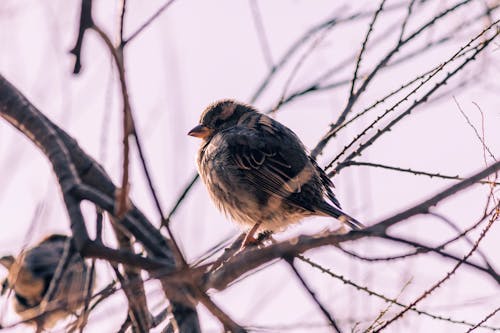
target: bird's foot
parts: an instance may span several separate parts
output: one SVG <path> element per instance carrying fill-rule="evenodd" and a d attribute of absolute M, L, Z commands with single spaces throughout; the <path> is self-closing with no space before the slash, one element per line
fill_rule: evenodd
<path fill-rule="evenodd" d="M 254 246 L 259 244 L 259 236 L 255 237 L 255 234 L 259 228 L 262 222 L 258 222 L 249 230 L 241 244 L 240 249 L 238 253 L 250 245 L 254 245 Z"/>
<path fill-rule="evenodd" d="M 258 234 L 257 239 L 258 243 L 261 244 L 266 241 L 269 240 L 274 241 L 273 237 L 272 239 L 273 232 L 269 230 L 267 230 Z"/>
<path fill-rule="evenodd" d="M 232 258 L 246 249 L 250 247 L 257 246 L 262 246 L 264 242 L 269 241 L 272 243 L 276 242 L 272 236 L 273 232 L 269 231 L 265 231 L 260 233 L 256 237 L 252 236 L 252 237 L 247 236 L 251 233 L 241 234 L 231 247 L 225 249 L 224 254 L 212 265 L 211 272 L 215 271 Z M 240 242 L 239 248 L 237 247 Z"/>
<path fill-rule="evenodd" d="M 241 252 L 244 249 L 250 246 L 256 246 L 260 243 L 259 236 L 255 237 L 254 234 L 249 232 L 250 233 L 247 233 L 242 243 L 241 242 L 240 250 L 237 252 Z"/>

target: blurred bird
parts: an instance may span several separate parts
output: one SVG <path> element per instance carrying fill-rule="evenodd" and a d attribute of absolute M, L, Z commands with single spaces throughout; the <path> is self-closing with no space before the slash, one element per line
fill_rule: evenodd
<path fill-rule="evenodd" d="M 213 201 L 220 210 L 231 216 L 234 221 L 249 229 L 242 246 L 257 242 L 255 234 L 279 231 L 307 216 L 331 216 L 346 224 L 353 229 L 360 229 L 364 227 L 360 222 L 343 212 L 332 190 L 333 184 L 326 174 L 308 154 L 304 145 L 293 131 L 277 121 L 257 111 L 251 106 L 231 100 L 222 100 L 209 105 L 201 115 L 200 123 L 187 134 L 203 140 L 197 156 L 198 171 Z"/>
<path fill-rule="evenodd" d="M 44 239 L 34 247 L 22 252 L 16 259 L 12 256 L 7 256 L 0 258 L 0 263 L 8 269 L 8 275 L 4 284 L 3 294 L 10 287 L 14 293 L 13 304 L 15 312 L 24 320 L 28 320 L 30 324 L 36 324 L 38 333 L 44 329 L 53 327 L 59 320 L 75 313 L 85 302 L 87 281 L 89 270 L 83 258 L 68 244 L 69 238 L 65 236 L 54 234 Z M 48 290 L 57 268 L 63 258 L 65 247 L 70 250 L 67 265 L 62 265 L 63 269 L 60 281 L 54 291 L 53 296 L 46 308 L 42 309 L 41 303 Z"/>

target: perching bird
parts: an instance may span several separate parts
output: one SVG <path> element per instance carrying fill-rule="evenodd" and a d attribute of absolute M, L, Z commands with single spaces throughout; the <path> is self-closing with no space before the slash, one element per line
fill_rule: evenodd
<path fill-rule="evenodd" d="M 8 269 L 8 275 L 4 286 L 12 289 L 14 293 L 13 303 L 15 312 L 24 320 L 34 319 L 28 322 L 37 326 L 37 332 L 54 326 L 57 321 L 74 313 L 83 305 L 86 295 L 87 278 L 89 278 L 89 269 L 83 259 L 68 242 L 69 238 L 65 236 L 54 234 L 44 239 L 31 249 L 24 251 L 16 258 L 12 256 L 7 256 L 0 258 L 0 263 Z M 54 292 L 53 297 L 42 314 L 40 304 L 48 290 L 52 279 L 60 262 L 64 257 L 65 247 L 68 252 L 69 260 L 64 268 L 60 282 Z"/>
<path fill-rule="evenodd" d="M 232 219 L 249 230 L 243 245 L 255 242 L 255 233 L 280 231 L 305 217 L 314 215 L 334 217 L 354 229 L 364 228 L 362 224 L 342 211 L 332 190 L 333 184 L 326 174 L 308 154 L 305 147 L 293 131 L 277 121 L 259 112 L 249 105 L 230 100 L 222 100 L 208 106 L 201 115 L 199 124 L 187 134 L 203 140 L 197 156 L 198 171 L 212 199 L 220 210 L 230 215 Z"/>

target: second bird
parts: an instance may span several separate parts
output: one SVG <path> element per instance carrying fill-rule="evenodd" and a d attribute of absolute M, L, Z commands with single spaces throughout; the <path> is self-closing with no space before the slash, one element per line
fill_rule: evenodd
<path fill-rule="evenodd" d="M 257 111 L 251 106 L 231 100 L 221 100 L 207 107 L 201 115 L 199 125 L 193 128 L 188 134 L 203 140 L 197 156 L 197 164 L 200 176 L 205 184 L 212 199 L 220 210 L 231 216 L 234 221 L 249 229 L 243 245 L 256 241 L 254 235 L 259 232 L 269 232 L 280 231 L 306 217 L 316 215 L 333 217 L 347 224 L 353 229 L 359 229 L 363 227 L 361 223 L 340 210 L 340 205 L 332 190 L 333 184 L 326 174 L 308 154 L 306 148 L 294 132 L 279 122 Z"/>

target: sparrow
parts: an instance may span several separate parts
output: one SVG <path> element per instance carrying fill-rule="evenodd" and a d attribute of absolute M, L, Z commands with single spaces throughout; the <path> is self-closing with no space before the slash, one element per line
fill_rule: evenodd
<path fill-rule="evenodd" d="M 85 303 L 87 280 L 90 271 L 84 260 L 71 245 L 69 249 L 69 260 L 61 276 L 60 282 L 57 286 L 52 299 L 44 311 L 41 307 L 41 303 L 48 290 L 59 263 L 63 258 L 63 254 L 69 238 L 63 235 L 54 234 L 47 237 L 33 247 L 23 252 L 16 258 L 12 256 L 5 256 L 0 259 L 0 264 L 7 268 L 8 275 L 4 283 L 3 294 L 8 288 L 12 289 L 14 294 L 13 307 L 16 313 L 24 320 L 37 326 L 37 332 L 54 326 L 56 322 L 76 312 Z"/>
<path fill-rule="evenodd" d="M 308 216 L 331 216 L 346 224 L 352 229 L 360 229 L 364 227 L 361 223 L 341 210 L 340 205 L 332 190 L 333 184 L 325 172 L 308 153 L 304 145 L 295 133 L 283 124 L 259 112 L 250 105 L 227 99 L 210 104 L 203 112 L 198 125 L 189 131 L 188 135 L 203 139 L 197 155 L 197 168 L 202 180 L 206 186 L 212 200 L 219 209 L 248 231 L 242 246 L 257 242 L 255 234 L 280 231 Z"/>

